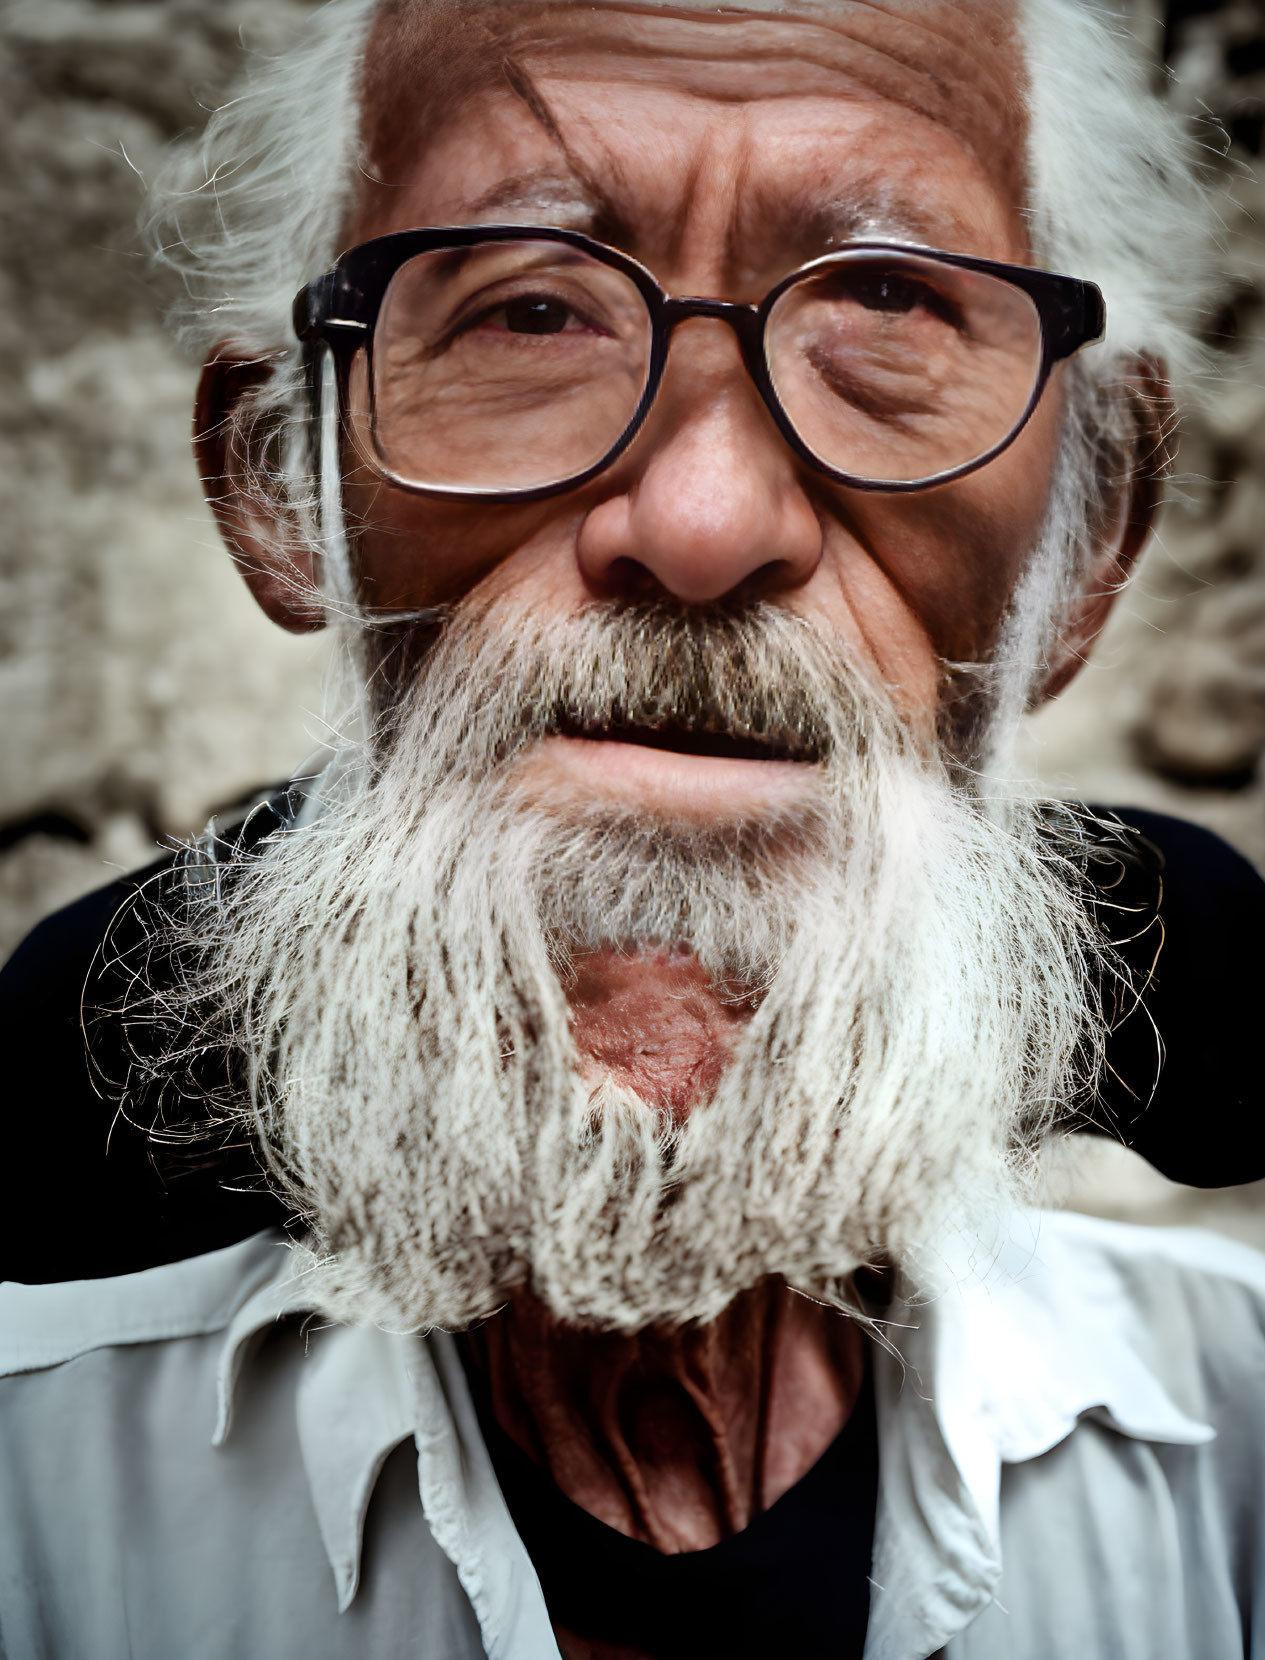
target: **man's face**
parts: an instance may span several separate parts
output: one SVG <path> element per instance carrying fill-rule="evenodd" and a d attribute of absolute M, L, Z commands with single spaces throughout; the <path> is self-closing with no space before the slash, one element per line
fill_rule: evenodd
<path fill-rule="evenodd" d="M 436 84 L 433 41 L 421 59 L 398 24 L 380 23 L 370 47 L 367 180 L 344 239 L 348 244 L 413 226 L 508 222 L 578 228 L 635 256 L 673 293 L 754 301 L 799 264 L 868 234 L 1020 263 L 1026 259 L 1020 64 L 1005 5 L 839 3 L 805 17 L 675 13 L 626 7 L 520 6 L 486 14 L 522 74 L 464 81 L 437 122 L 427 90 Z M 744 369 L 735 335 L 720 322 L 695 318 L 677 330 L 665 378 L 649 422 L 625 456 L 588 486 L 533 505 L 446 504 L 402 492 L 357 466 L 346 491 L 365 599 L 372 605 L 409 609 L 474 596 L 507 598 L 527 616 L 568 616 L 592 601 L 669 597 L 688 606 L 756 595 L 803 615 L 836 641 L 858 668 L 874 671 L 915 725 L 929 725 L 941 693 L 942 663 L 986 660 L 1046 509 L 1061 413 L 1057 383 L 1014 445 L 976 475 L 914 496 L 867 494 L 831 484 L 802 465 L 783 440 Z M 528 767 L 527 786 L 551 798 L 716 819 L 788 804 L 807 785 L 802 764 L 695 756 L 557 737 L 542 743 Z"/>
<path fill-rule="evenodd" d="M 680 325 L 649 422 L 617 463 L 590 484 L 530 506 L 440 503 L 384 484 L 348 445 L 347 523 L 365 601 L 387 609 L 444 608 L 441 627 L 409 633 L 371 692 L 393 708 L 370 753 L 350 742 L 326 779 L 321 812 L 235 875 L 234 900 L 193 923 L 214 1016 L 247 1051 L 277 1161 L 325 1256 L 328 1306 L 394 1324 L 467 1325 L 529 1282 L 561 1321 L 629 1331 L 711 1317 L 769 1274 L 830 1300 L 860 1260 L 914 1254 L 948 1216 L 960 1222 L 1007 1193 L 1057 1103 L 1074 1098 L 1096 1042 L 1097 1016 L 1085 975 L 1092 922 L 1035 806 L 962 770 L 933 738 L 946 662 L 988 661 L 1029 550 L 1060 554 L 1081 526 L 1047 514 L 1061 422 L 1057 384 L 1012 447 L 972 476 L 921 494 L 872 494 L 830 485 L 796 459 L 759 398 L 728 327 L 697 316 Z M 1013 262 L 1026 258 L 1017 61 L 1000 7 L 830 2 L 818 18 L 516 4 L 503 8 L 407 7 L 378 24 L 366 60 L 366 179 L 345 242 L 425 225 L 506 223 L 577 228 L 638 258 L 671 293 L 752 301 L 813 257 L 875 235 Z M 624 727 L 753 741 L 706 755 L 588 736 Z"/>

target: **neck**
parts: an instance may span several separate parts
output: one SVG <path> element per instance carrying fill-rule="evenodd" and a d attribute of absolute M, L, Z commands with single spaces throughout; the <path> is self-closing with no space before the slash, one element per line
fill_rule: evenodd
<path fill-rule="evenodd" d="M 469 1338 L 472 1355 L 485 1376 L 495 1417 L 507 1434 L 547 1471 L 567 1496 L 612 1527 L 667 1553 L 704 1549 L 741 1530 L 808 1471 L 845 1424 L 860 1389 L 864 1364 L 863 1337 L 856 1321 L 792 1293 L 780 1282 L 770 1281 L 737 1299 L 720 1319 L 702 1328 L 646 1331 L 629 1336 L 584 1332 L 560 1326 L 531 1295 L 521 1296 Z"/>
<path fill-rule="evenodd" d="M 484 1373 L 493 1413 L 506 1434 L 550 1474 L 564 1494 L 609 1526 L 667 1553 L 704 1549 L 741 1530 L 808 1471 L 839 1432 L 853 1408 L 863 1377 L 863 1337 L 855 1320 L 807 1300 L 772 1278 L 736 1299 L 716 1322 L 682 1329 L 649 1328 L 627 1336 L 563 1327 L 530 1292 L 519 1296 L 469 1338 L 473 1358 Z M 688 950 L 645 949 L 592 951 L 576 959 L 569 998 L 575 1044 L 596 1078 L 611 1076 L 635 1089 L 649 1105 L 682 1121 L 699 1098 L 710 1094 L 751 1011 L 749 1000 L 721 996 Z"/>

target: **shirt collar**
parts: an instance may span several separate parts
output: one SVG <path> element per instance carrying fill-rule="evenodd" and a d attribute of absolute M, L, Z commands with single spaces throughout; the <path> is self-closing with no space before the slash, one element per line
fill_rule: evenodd
<path fill-rule="evenodd" d="M 880 1444 L 880 1502 L 876 1526 L 871 1617 L 866 1660 L 937 1651 L 994 1598 L 1001 1575 L 999 1514 L 1002 1465 L 1034 1460 L 1066 1438 L 1083 1416 L 1098 1416 L 1126 1437 L 1193 1446 L 1214 1439 L 1214 1429 L 1182 1410 L 1162 1377 L 1138 1308 L 1100 1248 L 1103 1223 L 1067 1214 L 1028 1212 L 1015 1215 L 989 1250 L 975 1240 L 941 1242 L 935 1295 L 918 1303 L 901 1298 L 891 1307 L 875 1362 Z"/>
<path fill-rule="evenodd" d="M 1106 1225 L 1066 1214 L 1022 1213 L 990 1250 L 975 1242 L 944 1242 L 939 1253 L 938 1293 L 925 1301 L 897 1300 L 889 1310 L 874 1355 L 881 1465 L 868 1660 L 930 1652 L 941 1647 L 993 1598 L 1000 1576 L 999 1501 L 1002 1464 L 1033 1460 L 1063 1440 L 1088 1413 L 1135 1439 L 1193 1445 L 1213 1439 L 1214 1431 L 1181 1408 L 1158 1369 L 1137 1303 L 1092 1245 Z M 234 1400 L 249 1383 L 249 1359 L 258 1338 L 279 1319 L 306 1314 L 311 1320 L 297 1404 L 300 1445 L 317 1520 L 343 1610 L 357 1593 L 364 1519 L 375 1483 L 390 1451 L 409 1436 L 417 1439 L 421 1505 L 438 1544 L 452 1560 L 478 1615 L 490 1655 L 557 1654 L 533 1571 L 504 1506 L 452 1338 L 438 1332 L 425 1339 L 320 1323 L 286 1252 L 278 1270 L 246 1298 L 228 1324 L 219 1356 L 216 1446 L 231 1434 Z"/>
<path fill-rule="evenodd" d="M 420 1504 L 435 1540 L 454 1565 L 477 1616 L 490 1660 L 555 1660 L 558 1652 L 534 1570 L 504 1504 L 453 1339 L 438 1331 L 426 1338 L 321 1322 L 288 1253 L 279 1270 L 240 1305 L 225 1332 L 218 1363 L 218 1411 L 212 1444 L 221 1446 L 231 1434 L 235 1399 L 249 1384 L 250 1356 L 265 1332 L 283 1318 L 305 1316 L 306 1351 L 296 1394 L 299 1444 L 318 1526 L 335 1581 L 340 1613 L 350 1607 L 358 1589 L 365 1517 L 376 1481 L 391 1451 L 407 1438 L 417 1442 Z"/>
<path fill-rule="evenodd" d="M 1083 1415 L 1098 1416 L 1127 1437 L 1150 1442 L 1197 1445 L 1216 1438 L 1214 1428 L 1188 1413 L 1173 1396 L 1177 1378 L 1168 1378 L 1146 1315 L 1111 1246 L 1120 1235 L 1128 1246 L 1123 1259 L 1135 1256 L 1141 1231 L 1070 1213 L 1030 1211 L 1016 1214 L 984 1267 L 961 1267 L 956 1278 L 956 1293 L 938 1302 L 939 1327 L 929 1333 L 932 1345 L 951 1365 L 959 1347 L 946 1339 L 946 1326 L 961 1331 L 960 1364 L 970 1368 L 983 1417 L 992 1424 L 1001 1462 L 1015 1464 L 1039 1457 L 1065 1438 Z M 958 1370 L 948 1387 L 965 1393 L 969 1389 Z"/>
<path fill-rule="evenodd" d="M 319 1531 L 334 1575 L 340 1612 L 349 1608 L 358 1588 L 364 1519 L 376 1480 L 391 1450 L 414 1433 L 415 1419 L 402 1340 L 380 1330 L 322 1324 L 295 1271 L 291 1252 L 286 1252 L 276 1273 L 239 1306 L 223 1337 L 217 1372 L 217 1418 L 211 1442 L 220 1447 L 231 1435 L 235 1403 L 241 1389 L 249 1387 L 249 1359 L 265 1332 L 284 1318 L 304 1316 L 308 1321 L 305 1356 L 298 1382 L 296 1408 L 299 1444 Z"/>

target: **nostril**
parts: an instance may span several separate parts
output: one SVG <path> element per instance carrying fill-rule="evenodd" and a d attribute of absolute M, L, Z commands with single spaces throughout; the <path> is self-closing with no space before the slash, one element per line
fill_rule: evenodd
<path fill-rule="evenodd" d="M 784 558 L 775 558 L 760 564 L 733 589 L 735 597 L 758 599 L 782 592 L 799 585 L 802 577 L 795 561 Z"/>
<path fill-rule="evenodd" d="M 665 585 L 646 564 L 631 556 L 617 556 L 598 569 L 590 569 L 589 584 L 604 598 L 637 600 L 660 599 L 670 592 Z"/>
<path fill-rule="evenodd" d="M 620 556 L 601 569 L 588 572 L 588 585 L 596 597 L 607 600 L 642 602 L 666 600 L 680 603 L 709 605 L 719 600 L 754 600 L 770 597 L 798 584 L 794 567 L 788 560 L 771 560 L 742 576 L 737 581 L 686 583 L 675 572 L 673 581 L 657 574 L 651 566 L 631 556 Z"/>

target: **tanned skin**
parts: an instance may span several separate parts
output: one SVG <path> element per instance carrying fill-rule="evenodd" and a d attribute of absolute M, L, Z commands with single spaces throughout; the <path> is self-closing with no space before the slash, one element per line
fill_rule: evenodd
<path fill-rule="evenodd" d="M 1030 261 L 1025 219 L 1023 75 L 1009 7 L 1000 0 L 845 0 L 810 17 L 604 6 L 518 4 L 511 9 L 462 9 L 464 40 L 437 41 L 407 8 L 383 13 L 370 43 L 365 88 L 369 162 L 343 244 L 414 226 L 498 222 L 573 226 L 626 249 L 676 293 L 756 299 L 790 269 L 857 236 L 880 234 L 1003 260 Z M 1047 507 L 1062 407 L 1059 373 L 1020 439 L 985 469 L 948 487 L 909 496 L 858 493 L 829 484 L 801 465 L 780 437 L 745 373 L 730 330 L 699 319 L 679 329 L 656 408 L 639 438 L 612 469 L 580 490 L 538 504 L 495 506 L 428 501 L 387 487 L 349 444 L 347 493 L 362 591 L 369 604 L 412 609 L 473 595 L 512 595 L 526 613 L 572 614 L 591 601 L 664 595 L 695 605 L 753 593 L 809 617 L 883 680 L 918 729 L 935 725 L 944 661 L 986 660 Z M 849 1417 L 863 1370 L 857 1324 L 772 1283 L 756 1289 L 707 1329 L 620 1338 L 563 1330 L 526 1294 L 471 1337 L 501 1425 L 577 1502 L 621 1531 L 670 1552 L 706 1547 L 742 1527 L 808 1470 Z M 604 951 L 579 961 L 571 1001 L 575 1039 L 595 1073 L 607 1070 L 680 1118 L 713 1088 L 747 1013 L 741 997 L 719 995 L 687 952 Z M 613 800 L 649 815 L 719 824 L 771 815 L 807 787 L 798 762 L 725 759 L 559 736 L 541 745 L 522 780 L 556 810 Z M 275 528 L 245 490 L 221 421 L 255 372 L 228 342 L 207 365 L 199 404 L 200 458 L 221 525 L 264 609 L 292 629 L 318 621 L 289 584 Z M 1098 565 L 1050 672 L 1051 688 L 1071 677 L 1145 534 L 1153 499 L 1143 478 L 1107 512 Z M 566 1654 L 612 1660 L 612 1652 L 560 1633 Z"/>

